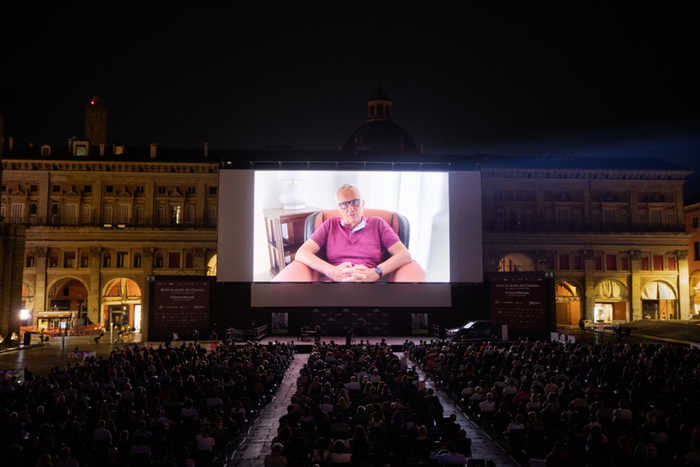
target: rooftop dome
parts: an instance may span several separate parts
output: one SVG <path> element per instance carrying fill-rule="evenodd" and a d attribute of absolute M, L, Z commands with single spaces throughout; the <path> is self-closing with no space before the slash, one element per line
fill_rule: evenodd
<path fill-rule="evenodd" d="M 355 152 L 394 153 L 419 153 L 418 149 L 413 139 L 408 132 L 393 122 L 391 109 L 392 103 L 389 97 L 379 85 L 368 101 L 368 117 L 366 122 L 352 133 L 342 148 L 346 151 Z"/>

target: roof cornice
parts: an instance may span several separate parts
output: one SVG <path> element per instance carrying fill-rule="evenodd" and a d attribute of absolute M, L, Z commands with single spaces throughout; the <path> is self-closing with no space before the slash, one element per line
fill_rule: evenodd
<path fill-rule="evenodd" d="M 168 162 L 164 161 L 142 162 L 132 162 L 126 161 L 114 162 L 108 161 L 102 162 L 94 161 L 66 160 L 48 161 L 37 159 L 32 160 L 2 159 L 3 170 L 50 171 L 116 172 L 174 173 L 181 173 L 185 174 L 198 173 L 217 174 L 219 169 L 219 162 Z"/>

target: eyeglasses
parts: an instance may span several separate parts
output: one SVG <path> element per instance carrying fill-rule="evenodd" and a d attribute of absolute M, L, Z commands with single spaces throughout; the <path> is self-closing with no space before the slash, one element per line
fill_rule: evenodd
<path fill-rule="evenodd" d="M 338 206 L 341 210 L 345 210 L 346 209 L 351 205 L 354 207 L 358 207 L 360 204 L 362 200 L 360 199 L 355 199 L 353 200 L 339 203 Z"/>

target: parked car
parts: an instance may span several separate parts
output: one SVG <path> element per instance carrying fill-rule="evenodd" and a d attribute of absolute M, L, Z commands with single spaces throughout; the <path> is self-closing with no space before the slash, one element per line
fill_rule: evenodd
<path fill-rule="evenodd" d="M 446 330 L 446 337 L 454 340 L 471 339 L 487 339 L 496 340 L 501 338 L 501 326 L 493 321 L 487 320 L 475 320 L 464 323 L 462 326 Z"/>

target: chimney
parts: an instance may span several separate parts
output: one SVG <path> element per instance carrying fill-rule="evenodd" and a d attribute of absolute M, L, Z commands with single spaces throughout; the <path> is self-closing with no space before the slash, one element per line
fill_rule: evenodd
<path fill-rule="evenodd" d="M 68 153 L 72 155 L 74 154 L 73 147 L 73 141 L 77 140 L 75 136 L 68 138 Z"/>
<path fill-rule="evenodd" d="M 205 142 L 204 145 L 204 157 L 208 157 L 208 142 Z"/>
<path fill-rule="evenodd" d="M 9 137 L 8 140 L 8 149 L 11 153 L 13 151 L 13 147 L 14 139 L 13 137 Z"/>
<path fill-rule="evenodd" d="M 100 143 L 99 146 L 99 154 L 100 156 L 104 156 L 105 154 L 105 145 L 104 143 Z"/>
<path fill-rule="evenodd" d="M 152 158 L 156 158 L 156 143 L 150 143 L 150 157 Z"/>

